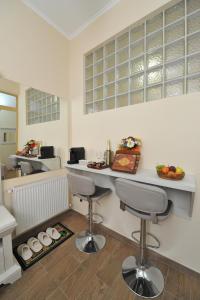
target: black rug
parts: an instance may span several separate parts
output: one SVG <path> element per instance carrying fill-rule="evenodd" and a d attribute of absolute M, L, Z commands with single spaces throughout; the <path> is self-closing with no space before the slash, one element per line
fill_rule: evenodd
<path fill-rule="evenodd" d="M 53 240 L 52 244 L 48 246 L 43 246 L 43 248 L 40 252 L 36 253 L 33 253 L 33 255 L 29 260 L 25 261 L 22 257 L 18 255 L 17 250 L 18 244 L 13 250 L 14 254 L 17 260 L 21 266 L 23 270 L 25 270 L 30 267 L 35 263 L 54 249 L 62 243 L 71 237 L 74 233 L 69 229 L 62 224 L 61 223 L 57 223 L 54 225 L 50 227 L 56 228 L 61 235 L 61 237 L 57 240 Z M 23 243 L 26 243 L 28 239 L 21 241 L 21 245 Z M 37 237 L 38 234 L 41 230 L 35 234 L 34 237 L 38 238 Z"/>

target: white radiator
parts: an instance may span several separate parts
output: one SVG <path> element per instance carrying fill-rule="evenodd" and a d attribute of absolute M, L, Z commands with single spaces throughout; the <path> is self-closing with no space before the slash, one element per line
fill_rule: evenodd
<path fill-rule="evenodd" d="M 16 219 L 18 225 L 16 231 L 17 235 L 39 224 L 60 213 L 68 209 L 68 193 L 67 176 L 58 176 L 33 183 L 19 186 L 13 188 L 12 195 L 12 201 L 13 213 Z"/>

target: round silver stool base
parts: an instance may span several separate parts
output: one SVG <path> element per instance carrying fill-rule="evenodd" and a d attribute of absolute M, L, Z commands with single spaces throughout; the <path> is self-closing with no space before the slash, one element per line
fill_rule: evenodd
<path fill-rule="evenodd" d="M 76 246 L 81 252 L 90 253 L 95 253 L 102 249 L 105 246 L 106 240 L 104 236 L 97 234 L 89 234 L 89 232 L 85 231 L 84 231 L 80 233 L 79 234 L 76 238 L 75 242 Z"/>
<path fill-rule="evenodd" d="M 122 267 L 122 275 L 125 281 L 129 288 L 130 289 L 136 294 L 141 297 L 150 299 L 151 298 L 155 298 L 159 296 L 162 292 L 164 288 L 164 279 L 162 274 L 160 270 L 157 268 L 150 266 L 139 266 L 136 261 L 136 258 L 132 256 L 126 258 L 123 262 Z"/>

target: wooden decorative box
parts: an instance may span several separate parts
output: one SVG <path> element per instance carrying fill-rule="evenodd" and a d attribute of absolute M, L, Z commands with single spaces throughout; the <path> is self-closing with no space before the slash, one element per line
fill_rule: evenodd
<path fill-rule="evenodd" d="M 135 174 L 137 170 L 140 158 L 140 154 L 135 154 L 133 150 L 129 150 L 128 149 L 124 150 L 117 150 L 111 168 L 114 171 L 118 171 L 130 173 Z"/>

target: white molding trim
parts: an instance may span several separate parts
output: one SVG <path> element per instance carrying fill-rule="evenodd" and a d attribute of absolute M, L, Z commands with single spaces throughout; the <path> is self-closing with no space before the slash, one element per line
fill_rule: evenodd
<path fill-rule="evenodd" d="M 68 33 L 62 30 L 62 28 L 54 23 L 47 15 L 43 13 L 28 1 L 24 0 L 21 0 L 26 6 L 30 8 L 38 15 L 42 18 L 50 25 L 55 28 L 58 32 L 65 36 L 68 40 L 71 40 L 76 37 L 85 29 L 99 17 L 108 11 L 119 2 L 121 1 L 119 0 L 111 0 L 101 9 L 94 15 L 90 18 L 77 29 L 74 32 Z"/>

